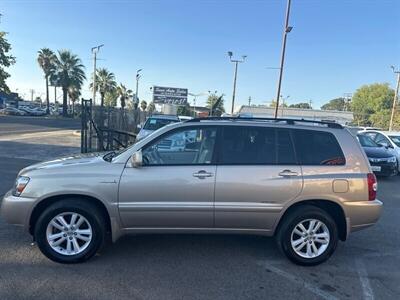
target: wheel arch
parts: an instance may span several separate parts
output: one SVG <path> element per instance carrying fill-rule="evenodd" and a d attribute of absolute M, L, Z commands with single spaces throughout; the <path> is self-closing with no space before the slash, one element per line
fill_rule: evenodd
<path fill-rule="evenodd" d="M 327 213 L 333 218 L 336 223 L 338 227 L 339 239 L 345 241 L 347 237 L 347 223 L 345 214 L 343 209 L 339 204 L 335 202 L 330 200 L 316 199 L 312 199 L 308 200 L 303 200 L 295 203 L 288 207 L 280 218 L 276 227 L 275 228 L 275 236 L 278 232 L 285 219 L 289 214 L 297 208 L 306 205 L 311 205 L 319 208 L 323 210 Z"/>
<path fill-rule="evenodd" d="M 112 233 L 112 225 L 109 212 L 107 208 L 102 201 L 92 196 L 85 195 L 79 194 L 65 194 L 61 195 L 56 195 L 45 198 L 35 205 L 30 215 L 29 224 L 29 234 L 33 235 L 35 225 L 41 213 L 49 206 L 61 200 L 74 198 L 75 199 L 81 199 L 84 201 L 88 201 L 99 209 L 103 216 L 106 221 L 106 228 L 108 233 Z"/>

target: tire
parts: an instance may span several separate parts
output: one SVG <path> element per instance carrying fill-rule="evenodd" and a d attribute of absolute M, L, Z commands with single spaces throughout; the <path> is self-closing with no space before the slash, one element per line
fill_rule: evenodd
<path fill-rule="evenodd" d="M 306 266 L 310 266 L 317 265 L 326 261 L 332 255 L 336 248 L 338 243 L 338 231 L 336 223 L 328 213 L 318 207 L 311 205 L 304 205 L 297 208 L 284 217 L 276 235 L 277 242 L 280 249 L 287 257 L 290 260 L 296 264 Z M 303 232 L 299 226 L 297 225 L 301 223 L 307 230 L 311 224 L 311 220 L 315 220 L 315 225 L 319 224 L 318 221 L 322 223 L 316 232 L 307 236 L 301 236 L 296 233 Z M 292 245 L 292 243 L 299 243 L 297 247 L 302 247 L 300 250 L 296 251 Z M 311 250 L 311 255 L 308 255 L 308 246 Z M 327 231 L 328 233 L 328 238 L 325 238 Z M 323 242 L 327 244 L 320 243 L 319 241 Z M 316 247 L 314 249 L 312 245 Z M 319 251 L 314 251 L 316 249 Z"/>
<path fill-rule="evenodd" d="M 86 261 L 95 255 L 103 245 L 106 237 L 106 230 L 104 216 L 98 208 L 82 199 L 71 198 L 61 200 L 51 205 L 42 212 L 35 224 L 34 231 L 34 237 L 39 248 L 44 255 L 55 262 L 67 264 L 78 263 Z M 74 223 L 77 228 L 60 226 L 63 222 L 59 222 L 61 215 L 68 226 Z M 52 246 L 48 240 L 51 236 L 62 235 L 58 238 L 51 241 L 56 243 Z M 57 246 L 53 246 L 61 241 L 62 238 L 64 240 Z M 75 216 L 75 222 L 72 221 L 73 215 Z M 68 252 L 68 242 L 70 247 Z M 56 224 L 52 222 L 54 219 Z M 68 231 L 64 230 L 68 227 Z"/>

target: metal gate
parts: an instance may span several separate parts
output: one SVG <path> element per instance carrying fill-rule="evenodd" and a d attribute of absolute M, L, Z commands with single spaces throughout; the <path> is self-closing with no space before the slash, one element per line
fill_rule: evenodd
<path fill-rule="evenodd" d="M 81 116 L 82 123 L 81 128 L 81 152 L 84 153 L 117 150 L 128 147 L 135 142 L 136 137 L 136 133 L 128 130 L 126 118 L 127 112 L 122 109 L 99 107 L 93 107 L 92 100 L 82 99 Z"/>

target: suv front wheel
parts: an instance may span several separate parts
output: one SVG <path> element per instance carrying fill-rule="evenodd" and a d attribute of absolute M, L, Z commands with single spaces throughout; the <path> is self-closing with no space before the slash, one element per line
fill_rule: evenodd
<path fill-rule="evenodd" d="M 336 248 L 338 241 L 338 234 L 337 225 L 330 215 L 320 208 L 310 205 L 305 205 L 297 208 L 286 216 L 278 232 L 277 237 L 278 246 L 289 259 L 297 264 L 308 266 L 320 264 L 328 259 L 332 255 Z"/>
<path fill-rule="evenodd" d="M 94 256 L 104 243 L 106 230 L 104 218 L 102 214 L 95 206 L 85 202 L 81 199 L 64 199 L 49 206 L 39 217 L 35 225 L 34 232 L 34 236 L 38 246 L 42 253 L 55 262 L 64 263 L 77 263 L 85 261 Z"/>

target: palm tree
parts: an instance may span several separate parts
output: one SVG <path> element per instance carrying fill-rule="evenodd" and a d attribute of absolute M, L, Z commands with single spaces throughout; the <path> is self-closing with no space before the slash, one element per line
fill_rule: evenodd
<path fill-rule="evenodd" d="M 74 112 L 75 104 L 76 100 L 78 100 L 81 94 L 80 90 L 81 88 L 80 86 L 73 84 L 68 87 L 68 95 L 70 99 L 72 102 L 72 115 L 74 118 L 75 110 Z"/>
<path fill-rule="evenodd" d="M 223 113 L 225 112 L 224 105 L 224 98 L 223 100 L 224 94 L 220 95 L 222 96 L 219 96 L 215 94 L 210 94 L 206 102 L 206 108 L 207 106 L 210 110 L 210 116 L 219 116 Z"/>
<path fill-rule="evenodd" d="M 42 49 L 38 51 L 38 56 L 37 60 L 39 65 L 42 69 L 44 73 L 46 84 L 46 99 L 47 107 L 46 111 L 48 115 L 50 111 L 49 96 L 49 78 L 53 69 L 54 69 L 54 65 L 56 60 L 56 57 L 53 51 L 48 48 L 42 48 Z"/>
<path fill-rule="evenodd" d="M 56 61 L 57 72 L 59 80 L 59 83 L 62 88 L 63 94 L 63 116 L 66 117 L 67 115 L 67 101 L 68 91 L 69 87 L 74 85 L 78 86 L 82 86 L 84 80 L 86 79 L 84 71 L 84 67 L 81 61 L 78 57 L 67 50 L 58 50 L 58 57 Z"/>
<path fill-rule="evenodd" d="M 126 104 L 126 100 L 127 100 L 132 97 L 133 97 L 133 93 L 132 90 L 128 89 L 121 83 L 120 84 L 117 88 L 117 92 L 119 97 L 120 97 L 120 101 L 122 110 L 125 108 Z"/>
<path fill-rule="evenodd" d="M 107 92 L 110 92 L 115 89 L 117 85 L 115 79 L 115 75 L 111 72 L 104 68 L 101 68 L 97 70 L 95 79 L 96 83 L 96 93 L 97 91 L 100 93 L 101 99 L 101 107 L 105 106 L 104 105 L 104 99 Z M 93 83 L 90 84 L 90 89 L 94 90 L 93 89 Z"/>

